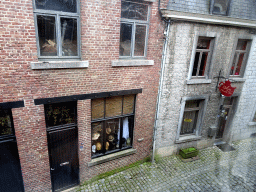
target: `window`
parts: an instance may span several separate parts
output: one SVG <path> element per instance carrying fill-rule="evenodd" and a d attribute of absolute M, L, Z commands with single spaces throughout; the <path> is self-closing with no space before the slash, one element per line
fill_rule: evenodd
<path fill-rule="evenodd" d="M 46 126 L 46 128 L 50 127 L 61 126 L 69 124 L 70 125 L 75 125 L 77 124 L 76 115 L 76 102 L 66 102 L 68 103 L 63 103 L 49 104 L 45 105 Z"/>
<path fill-rule="evenodd" d="M 127 95 L 123 96 L 119 96 L 107 98 L 97 99 L 92 100 L 92 122 L 91 126 L 92 130 L 92 157 L 96 157 L 100 156 L 114 152 L 129 148 L 132 146 L 133 138 L 134 117 L 135 103 L 135 95 Z"/>
<path fill-rule="evenodd" d="M 147 34 L 149 22 L 148 16 L 149 14 L 149 8 L 147 4 L 135 3 L 136 2 L 126 1 L 122 0 L 121 7 L 121 15 L 120 38 L 120 45 L 119 54 L 121 58 L 125 58 L 129 57 L 130 58 L 134 58 L 145 57 L 146 55 Z"/>
<path fill-rule="evenodd" d="M 236 46 L 235 52 L 234 54 L 232 63 L 230 71 L 230 76 L 239 77 L 243 77 L 243 73 L 244 73 L 247 60 L 249 52 L 250 42 L 249 40 L 239 39 Z"/>
<path fill-rule="evenodd" d="M 211 14 L 220 15 L 226 15 L 224 16 L 228 15 L 230 3 L 230 0 L 211 0 L 211 6 L 210 10 Z"/>
<path fill-rule="evenodd" d="M 181 108 L 179 122 L 178 126 L 176 139 L 176 143 L 183 142 L 189 139 L 199 139 L 203 120 L 205 114 L 206 108 L 206 104 L 208 101 L 209 96 L 207 95 L 201 95 L 203 96 L 183 97 L 181 103 Z"/>
<path fill-rule="evenodd" d="M 200 107 L 201 102 L 202 104 L 202 100 L 189 100 L 191 101 L 186 101 L 183 117 L 182 125 L 181 128 L 180 135 L 189 134 L 195 134 L 196 130 L 196 129 L 198 118 Z"/>
<path fill-rule="evenodd" d="M 39 58 L 44 59 L 51 58 L 49 59 L 68 58 L 80 58 L 79 32 L 79 16 L 78 1 L 74 0 L 34 0 L 34 8 L 37 40 L 38 54 Z"/>
<path fill-rule="evenodd" d="M 13 125 L 11 109 L 5 109 L 3 110 L 4 109 L 0 110 L 0 135 L 1 139 L 3 137 L 14 135 Z"/>
<path fill-rule="evenodd" d="M 209 69 L 212 51 L 213 47 L 213 43 L 214 39 L 212 38 L 207 37 L 203 37 L 199 36 L 197 42 L 194 59 L 192 73 L 192 77 L 190 78 L 208 78 L 209 74 Z"/>

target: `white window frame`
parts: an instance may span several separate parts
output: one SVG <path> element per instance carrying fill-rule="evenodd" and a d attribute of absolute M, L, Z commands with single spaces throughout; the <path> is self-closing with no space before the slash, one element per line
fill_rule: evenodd
<path fill-rule="evenodd" d="M 209 99 L 209 95 L 202 95 L 200 96 L 193 96 L 183 97 L 181 101 L 181 107 L 180 114 L 176 136 L 176 143 L 184 142 L 190 140 L 194 140 L 201 139 L 201 132 L 203 124 L 203 121 L 206 111 L 207 104 Z M 200 108 L 199 110 L 197 122 L 195 130 L 195 133 L 192 134 L 180 135 L 180 133 L 182 125 L 183 117 L 185 110 L 186 101 L 190 101 L 191 100 L 202 100 L 200 104 Z"/>
<path fill-rule="evenodd" d="M 37 46 L 37 51 L 38 59 L 43 61 L 62 60 L 68 59 L 75 60 L 79 60 L 81 57 L 81 46 L 80 42 L 81 38 L 80 27 L 80 1 L 76 0 L 77 4 L 77 11 L 76 13 L 57 11 L 53 10 L 37 9 L 36 7 L 35 0 L 33 0 L 34 17 Z M 37 17 L 38 15 L 49 16 L 54 16 L 55 18 L 56 30 L 57 52 L 57 56 L 41 56 L 40 53 L 39 36 L 38 32 Z M 62 44 L 61 39 L 61 29 L 60 18 L 62 17 L 69 18 L 73 18 L 77 20 L 77 49 L 78 55 L 76 56 L 60 56 L 62 48 L 61 47 Z"/>
<path fill-rule="evenodd" d="M 139 59 L 146 58 L 147 54 L 148 35 L 149 31 L 150 15 L 150 5 L 147 3 L 140 3 L 135 1 L 123 0 L 122 1 L 135 3 L 138 4 L 142 4 L 147 6 L 148 10 L 147 15 L 147 19 L 146 21 L 142 20 L 131 19 L 123 18 L 121 16 L 120 31 L 121 32 L 121 24 L 131 24 L 132 26 L 131 43 L 131 51 L 130 56 L 120 56 L 120 52 L 119 54 L 119 58 L 122 59 Z M 146 26 L 145 42 L 144 51 L 144 56 L 134 56 L 135 39 L 136 25 L 142 25 Z M 120 40 L 121 38 L 121 34 L 120 35 Z"/>
<path fill-rule="evenodd" d="M 246 68 L 248 61 L 249 56 L 253 38 L 251 35 L 247 35 L 245 36 L 237 36 L 233 46 L 232 56 L 231 57 L 229 66 L 228 75 L 231 78 L 243 78 L 245 73 Z M 232 64 L 235 56 L 236 52 L 241 52 L 245 53 L 242 64 L 241 68 L 240 73 L 239 75 L 230 75 L 231 71 Z M 247 42 L 246 50 L 244 51 L 240 50 L 236 50 L 237 45 L 238 41 L 239 40 L 246 40 Z M 237 60 L 235 65 L 237 65 L 237 61 L 238 62 Z"/>
<path fill-rule="evenodd" d="M 187 84 L 194 84 L 207 83 L 211 83 L 212 74 L 212 70 L 215 58 L 215 55 L 217 44 L 220 34 L 216 32 L 196 32 L 194 37 L 194 41 L 192 51 L 190 62 L 189 71 L 188 70 Z M 193 68 L 196 54 L 197 50 L 197 44 L 199 37 L 211 38 L 210 51 L 207 60 L 205 75 L 206 76 L 192 76 Z"/>

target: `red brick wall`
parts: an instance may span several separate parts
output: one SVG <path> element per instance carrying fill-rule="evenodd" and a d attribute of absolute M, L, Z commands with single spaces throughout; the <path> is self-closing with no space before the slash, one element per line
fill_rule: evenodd
<path fill-rule="evenodd" d="M 78 101 L 78 116 L 79 146 L 84 142 L 84 149 L 79 149 L 80 175 L 82 181 L 101 172 L 107 171 L 117 167 L 126 165 L 149 155 L 152 143 L 154 119 L 156 104 L 163 39 L 163 26 L 158 13 L 157 2 L 151 4 L 151 13 L 147 55 L 147 59 L 154 60 L 154 66 L 126 67 L 111 67 L 111 60 L 119 60 L 119 47 L 121 0 L 108 1 L 102 0 L 81 0 L 81 44 L 82 60 L 89 60 L 89 67 L 85 69 L 32 70 L 29 63 L 37 61 L 37 53 L 32 0 L 5 0 L 0 2 L 0 56 L 1 74 L 0 79 L 1 93 L 0 102 L 5 102 L 25 100 L 25 108 L 13 109 L 13 117 L 25 187 L 25 191 L 49 191 L 51 187 L 49 162 L 44 111 L 44 105 L 34 106 L 34 99 L 101 92 L 143 88 L 143 93 L 138 95 L 136 105 L 136 115 L 134 131 L 134 143 L 133 147 L 137 150 L 137 154 L 88 168 L 87 164 L 91 155 L 90 136 L 91 132 L 90 125 L 90 100 Z M 143 142 L 136 142 L 140 138 L 144 138 Z"/>

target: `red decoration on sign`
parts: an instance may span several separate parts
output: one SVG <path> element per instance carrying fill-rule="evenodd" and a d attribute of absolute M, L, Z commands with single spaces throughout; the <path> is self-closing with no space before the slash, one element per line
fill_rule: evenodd
<path fill-rule="evenodd" d="M 220 82 L 219 85 L 219 89 L 222 95 L 227 96 L 225 97 L 229 97 L 233 95 L 234 91 L 236 88 L 237 87 L 231 87 L 231 82 L 228 80 L 224 82 Z"/>

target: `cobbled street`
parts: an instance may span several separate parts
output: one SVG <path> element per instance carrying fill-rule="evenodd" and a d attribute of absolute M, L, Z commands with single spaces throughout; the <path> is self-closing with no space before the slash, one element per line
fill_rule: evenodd
<path fill-rule="evenodd" d="M 223 152 L 216 146 L 200 150 L 199 155 L 200 159 L 192 162 L 182 162 L 178 156 L 174 155 L 162 158 L 159 163 L 155 164 L 145 163 L 108 177 L 94 182 L 88 185 L 82 186 L 75 190 L 84 192 L 91 191 L 134 191 L 162 191 L 185 192 L 213 191 L 220 192 L 256 192 L 256 138 L 250 138 L 248 139 L 234 142 L 232 145 L 236 150 L 227 152 Z"/>

